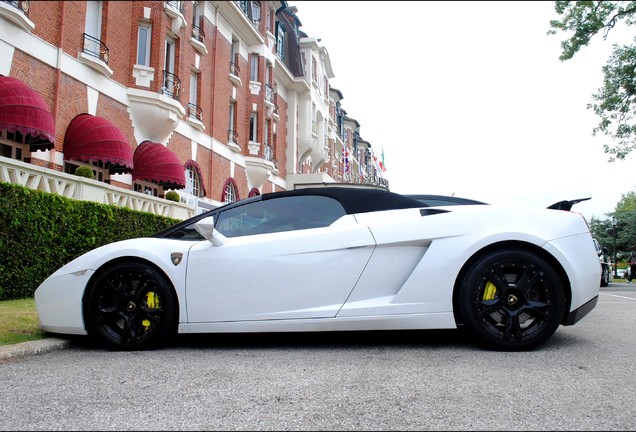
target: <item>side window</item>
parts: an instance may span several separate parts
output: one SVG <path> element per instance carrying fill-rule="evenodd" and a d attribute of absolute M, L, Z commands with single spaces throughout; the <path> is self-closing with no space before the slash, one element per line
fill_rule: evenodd
<path fill-rule="evenodd" d="M 289 196 L 263 200 L 250 203 L 221 212 L 217 220 L 216 229 L 227 237 L 235 237 L 316 228 L 327 227 L 347 213 L 339 202 L 331 198 L 322 196 Z"/>

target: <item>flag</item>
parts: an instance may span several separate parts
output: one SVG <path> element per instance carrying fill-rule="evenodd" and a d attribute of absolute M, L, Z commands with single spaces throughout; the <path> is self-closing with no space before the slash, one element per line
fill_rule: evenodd
<path fill-rule="evenodd" d="M 342 159 L 343 157 L 344 167 L 344 173 L 348 173 L 350 169 L 349 162 L 349 152 L 347 147 L 346 144 L 345 144 L 343 148 Z"/>
<path fill-rule="evenodd" d="M 379 164 L 380 167 L 382 172 L 385 172 L 386 170 L 384 160 L 384 150 L 382 147 L 381 159 L 382 159 Z"/>
<path fill-rule="evenodd" d="M 371 147 L 371 152 L 374 165 L 376 174 L 377 175 L 381 176 L 381 174 L 383 171 L 381 168 L 380 164 L 377 157 L 374 153 L 372 148 Z"/>

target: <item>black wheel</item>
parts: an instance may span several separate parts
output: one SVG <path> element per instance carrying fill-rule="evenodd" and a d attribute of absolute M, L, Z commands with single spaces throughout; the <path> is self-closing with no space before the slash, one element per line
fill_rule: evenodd
<path fill-rule="evenodd" d="M 84 308 L 86 325 L 89 335 L 100 339 L 110 346 L 119 349 L 137 350 L 154 347 L 163 341 L 173 329 L 176 313 L 176 300 L 171 286 L 160 272 L 148 265 L 138 262 L 116 264 L 103 271 L 95 280 L 90 289 Z"/>
<path fill-rule="evenodd" d="M 600 286 L 603 287 L 607 287 L 609 284 L 609 277 L 610 277 L 609 273 L 609 269 L 607 266 L 603 266 L 602 268 L 602 272 Z"/>
<path fill-rule="evenodd" d="M 466 330 L 475 337 L 478 344 L 491 348 L 509 351 L 529 350 L 545 342 L 557 329 L 564 314 L 564 287 L 554 268 L 546 261 L 537 255 L 527 251 L 514 249 L 494 252 L 483 257 L 473 264 L 466 274 L 460 286 L 458 302 L 459 310 Z"/>

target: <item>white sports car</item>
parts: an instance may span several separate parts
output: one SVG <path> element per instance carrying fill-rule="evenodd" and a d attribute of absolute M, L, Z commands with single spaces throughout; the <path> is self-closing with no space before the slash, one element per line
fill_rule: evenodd
<path fill-rule="evenodd" d="M 416 199 L 379 189 L 346 187 L 317 187 L 265 194 L 226 205 L 194 217 L 152 236 L 111 243 L 84 254 L 53 273 L 36 289 L 35 298 L 41 328 L 49 333 L 93 336 L 115 349 L 143 349 L 156 346 L 175 333 L 242 332 L 287 332 L 464 328 L 478 345 L 501 350 L 528 350 L 546 341 L 562 325 L 573 325 L 594 308 L 598 299 L 601 268 L 589 227 L 582 215 L 564 210 L 474 205 L 427 206 Z"/>

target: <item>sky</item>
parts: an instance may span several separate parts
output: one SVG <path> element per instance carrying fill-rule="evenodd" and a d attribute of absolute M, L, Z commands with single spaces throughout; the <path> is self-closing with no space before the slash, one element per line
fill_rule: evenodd
<path fill-rule="evenodd" d="M 360 136 L 370 143 L 376 155 L 384 152 L 385 176 L 392 192 L 452 195 L 480 200 L 492 204 L 544 207 L 565 199 L 592 198 L 572 208 L 586 217 L 605 219 L 625 193 L 636 190 L 636 154 L 630 154 L 624 159 L 609 163 L 602 144 L 611 144 L 610 137 L 591 135 L 600 120 L 587 105 L 603 83 L 603 68 L 615 43 L 632 41 L 627 29 L 618 24 L 605 41 L 599 34 L 572 59 L 564 62 L 558 60 L 565 34 L 547 35 L 550 20 L 558 19 L 553 2 L 411 1 L 289 1 L 288 5 L 297 7 L 302 32 L 319 39 L 328 52 L 334 75 L 329 84 L 343 93 L 342 106 L 350 117 L 360 122 Z"/>

